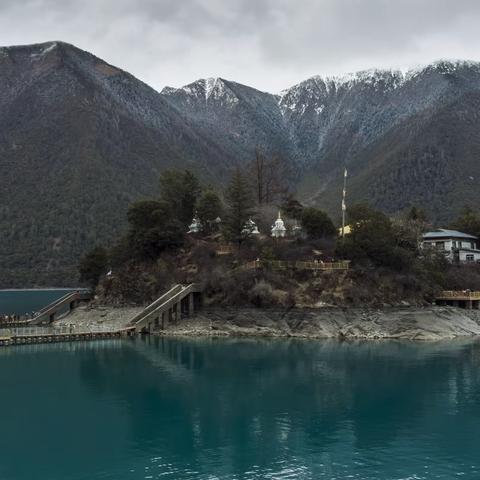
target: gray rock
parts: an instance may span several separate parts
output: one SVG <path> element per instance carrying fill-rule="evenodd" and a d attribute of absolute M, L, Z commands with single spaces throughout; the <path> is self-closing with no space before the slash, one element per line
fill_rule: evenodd
<path fill-rule="evenodd" d="M 480 335 L 480 312 L 467 311 L 450 307 L 433 307 L 425 308 L 403 307 L 391 307 L 378 310 L 331 308 L 313 309 L 270 310 L 250 309 L 214 309 L 204 310 L 192 318 L 184 319 L 176 325 L 170 325 L 161 333 L 169 335 L 222 335 L 285 336 L 313 338 L 323 338 L 402 339 L 430 341 Z M 210 325 L 215 325 L 215 330 L 210 329 Z"/>

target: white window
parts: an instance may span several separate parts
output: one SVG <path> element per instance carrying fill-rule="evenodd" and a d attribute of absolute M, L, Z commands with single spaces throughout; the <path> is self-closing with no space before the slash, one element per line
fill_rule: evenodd
<path fill-rule="evenodd" d="M 474 262 L 474 255 L 472 254 L 467 254 L 466 257 L 466 261 L 470 263 L 470 262 Z"/>

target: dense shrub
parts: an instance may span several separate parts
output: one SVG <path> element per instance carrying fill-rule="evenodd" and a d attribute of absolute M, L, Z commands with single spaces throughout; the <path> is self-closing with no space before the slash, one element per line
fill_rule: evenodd
<path fill-rule="evenodd" d="M 311 207 L 309 208 L 303 208 L 301 215 L 301 223 L 304 231 L 309 238 L 319 238 L 332 237 L 336 235 L 336 229 L 330 217 L 324 211 Z"/>
<path fill-rule="evenodd" d="M 130 227 L 127 237 L 132 254 L 141 259 L 148 259 L 152 260 L 157 259 L 161 252 L 169 248 L 177 248 L 183 244 L 185 235 L 185 230 L 181 223 L 172 213 L 168 204 L 160 201 L 145 200 L 136 202 L 130 206 L 127 216 Z"/>
<path fill-rule="evenodd" d="M 223 206 L 220 198 L 216 192 L 212 190 L 206 190 L 198 200 L 196 207 L 198 217 L 203 227 L 203 233 L 208 234 L 217 231 L 219 227 L 216 219 L 223 217 Z"/>
<path fill-rule="evenodd" d="M 407 269 L 411 267 L 415 259 L 416 252 L 399 244 L 400 238 L 391 221 L 385 214 L 371 209 L 364 205 L 353 206 L 349 211 L 349 221 L 351 233 L 339 240 L 336 251 L 337 255 L 358 264 L 370 264 L 377 267 L 389 267 L 398 271 Z"/>
<path fill-rule="evenodd" d="M 262 279 L 257 282 L 250 288 L 248 292 L 248 296 L 249 302 L 253 305 L 258 308 L 271 306 L 275 304 L 275 300 L 274 291 L 271 285 Z"/>
<path fill-rule="evenodd" d="M 155 299 L 174 283 L 176 283 L 176 276 L 172 274 L 172 267 L 162 262 L 151 264 L 142 264 L 130 262 L 116 270 L 112 276 L 103 282 L 103 294 L 106 301 L 113 303 L 143 305 L 150 302 Z"/>

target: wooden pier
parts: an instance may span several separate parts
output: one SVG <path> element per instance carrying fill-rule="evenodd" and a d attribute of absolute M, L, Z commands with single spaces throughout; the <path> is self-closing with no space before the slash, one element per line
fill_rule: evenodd
<path fill-rule="evenodd" d="M 480 291 L 472 291 L 466 290 L 464 291 L 444 291 L 439 294 L 436 298 L 436 305 L 446 305 L 468 309 L 480 309 Z"/>
<path fill-rule="evenodd" d="M 46 328 L 38 327 L 34 333 L 31 328 L 21 328 L 15 329 L 9 334 L 7 328 L 4 332 L 0 331 L 0 346 L 22 345 L 29 344 L 52 343 L 80 341 L 94 340 L 132 336 L 136 332 L 131 328 L 125 328 L 117 330 L 86 330 L 82 331 L 54 332 L 46 331 Z"/>
<path fill-rule="evenodd" d="M 162 329 L 169 323 L 175 323 L 184 315 L 191 315 L 201 304 L 201 287 L 195 283 L 187 285 L 176 285 L 149 305 L 123 327 L 115 329 L 98 325 L 92 327 L 52 326 L 56 315 L 66 310 L 66 314 L 71 312 L 78 304 L 92 298 L 89 292 L 71 292 L 41 310 L 33 320 L 14 325 L 10 325 L 6 328 L 0 328 L 0 346 L 81 341 L 133 336 L 139 333 L 149 333 L 156 329 Z"/>

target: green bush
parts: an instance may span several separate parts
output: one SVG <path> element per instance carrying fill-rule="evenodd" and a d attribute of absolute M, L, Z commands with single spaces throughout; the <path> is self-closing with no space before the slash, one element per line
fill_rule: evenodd
<path fill-rule="evenodd" d="M 301 213 L 301 223 L 304 231 L 308 237 L 313 239 L 318 238 L 332 237 L 336 235 L 336 229 L 330 217 L 324 211 L 311 207 L 307 208 L 304 208 Z"/>

